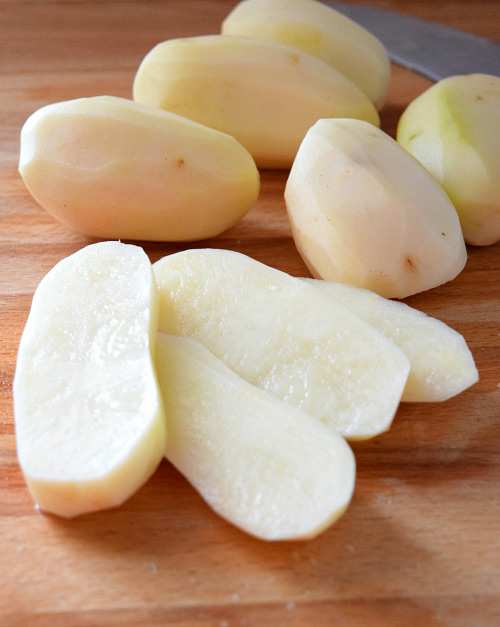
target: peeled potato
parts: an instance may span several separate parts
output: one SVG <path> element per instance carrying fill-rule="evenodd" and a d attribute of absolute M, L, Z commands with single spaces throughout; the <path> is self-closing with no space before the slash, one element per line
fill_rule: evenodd
<path fill-rule="evenodd" d="M 409 402 L 429 402 L 444 401 L 460 393 L 478 381 L 478 374 L 473 357 L 462 335 L 457 332 L 444 323 L 401 302 L 388 300 L 368 290 L 340 283 L 311 279 L 304 279 L 354 312 L 400 347 L 410 361 L 410 372 L 401 400 Z"/>
<path fill-rule="evenodd" d="M 235 525 L 256 537 L 267 540 L 290 540 L 312 538 L 328 527 L 343 514 L 351 499 L 355 480 L 355 461 L 351 450 L 342 437 L 312 417 L 244 381 L 201 345 L 188 338 L 158 334 L 156 364 L 160 385 L 165 401 L 169 437 L 165 455 L 192 484 L 216 512 Z"/>
<path fill-rule="evenodd" d="M 400 349 L 371 326 L 327 295 L 300 280 L 232 251 L 203 249 L 185 251 L 164 257 L 153 265 L 160 296 L 159 330 L 165 333 L 190 337 L 202 344 L 245 380 L 321 420 L 349 439 L 362 439 L 372 437 L 388 429 L 395 415 L 409 371 L 409 362 Z"/>
<path fill-rule="evenodd" d="M 248 149 L 259 167 L 266 168 L 290 167 L 300 143 L 308 128 L 319 118 L 343 116 L 365 119 L 374 124 L 379 124 L 378 112 L 362 91 L 340 73 L 322 61 L 290 46 L 257 38 L 215 35 L 167 40 L 154 47 L 142 61 L 135 77 L 133 89 L 134 100 L 173 112 L 232 135 Z"/>
<path fill-rule="evenodd" d="M 99 96 L 48 105 L 34 113 L 26 122 L 21 132 L 20 173 L 32 195 L 53 216 L 72 228 L 92 236 L 109 239 L 188 241 L 215 236 L 235 224 L 250 208 L 258 196 L 260 184 L 259 174 L 251 156 L 234 138 L 178 116 L 122 98 Z"/>
<path fill-rule="evenodd" d="M 229 14 L 225 19 L 222 26 L 222 34 L 258 37 L 291 45 L 321 59 L 343 74 L 359 87 L 378 109 L 382 109 L 390 79 L 390 60 L 384 45 L 371 33 L 327 4 L 313 0 L 242 0 Z"/>
<path fill-rule="evenodd" d="M 28 485 L 42 511 L 68 517 L 119 505 L 130 496 L 149 478 L 163 457 L 166 441 L 165 419 L 153 362 L 153 352 L 157 331 L 158 303 L 157 289 L 149 260 L 141 248 L 114 242 L 105 242 L 89 246 L 58 263 L 44 278 L 35 292 L 30 313 L 20 344 L 13 388 L 16 435 L 19 461 Z"/>
<path fill-rule="evenodd" d="M 300 147 L 286 184 L 285 199 L 295 244 L 304 261 L 315 278 L 346 283 L 371 290 L 387 298 L 402 298 L 440 285 L 456 277 L 465 266 L 467 254 L 458 216 L 451 202 L 437 181 L 391 137 L 369 123 L 351 119 L 325 119 L 319 121 L 309 130 Z"/>
<path fill-rule="evenodd" d="M 444 188 L 457 210 L 466 242 L 475 245 L 489 245 L 500 241 L 500 77 L 481 74 L 471 74 L 443 79 L 424 92 L 407 107 L 398 124 L 397 141 L 422 163 Z"/>

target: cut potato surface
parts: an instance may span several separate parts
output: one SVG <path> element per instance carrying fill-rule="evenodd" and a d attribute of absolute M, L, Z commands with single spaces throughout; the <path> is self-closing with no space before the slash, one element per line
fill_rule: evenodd
<path fill-rule="evenodd" d="M 159 330 L 166 333 L 191 337 L 205 346 L 239 375 L 251 383 L 317 417 L 350 439 L 361 439 L 375 436 L 390 427 L 409 373 L 409 362 L 400 349 L 351 311 L 305 282 L 232 251 L 202 249 L 185 251 L 165 257 L 154 264 L 160 297 Z"/>
<path fill-rule="evenodd" d="M 237 5 L 224 20 L 222 27 L 222 34 L 259 37 L 291 45 L 321 59 L 342 73 L 362 90 L 378 109 L 382 108 L 390 78 L 390 60 L 384 45 L 371 33 L 355 22 L 324 3 L 313 0 L 244 0 Z"/>
<path fill-rule="evenodd" d="M 158 294 L 150 262 L 141 248 L 116 242 L 105 242 L 89 246 L 58 263 L 43 279 L 35 293 L 30 313 L 20 344 L 14 383 L 14 407 L 18 457 L 28 485 L 41 510 L 67 517 L 119 505 L 139 488 L 153 473 L 163 456 L 166 438 L 165 418 L 155 373 L 152 354 L 157 332 Z"/>
<path fill-rule="evenodd" d="M 291 540 L 315 537 L 343 514 L 351 499 L 355 481 L 355 461 L 351 449 L 341 436 L 307 414 L 253 386 L 239 377 L 204 347 L 189 338 L 160 334 L 158 338 L 156 360 L 159 383 L 164 397 L 169 437 L 165 455 L 191 483 L 213 509 L 227 520 L 250 534 L 265 540 Z"/>
<path fill-rule="evenodd" d="M 286 184 L 285 199 L 295 244 L 314 278 L 350 284 L 371 290 L 387 298 L 402 298 L 440 285 L 455 278 L 465 266 L 467 254 L 458 216 L 450 200 L 437 181 L 391 137 L 371 124 L 354 119 L 322 119 L 309 130 L 300 147 Z"/>
<path fill-rule="evenodd" d="M 368 290 L 344 284 L 312 279 L 304 279 L 353 311 L 400 347 L 408 358 L 411 366 L 407 382 L 401 400 L 409 402 L 429 402 L 444 401 L 460 393 L 478 381 L 478 374 L 473 357 L 462 335 L 457 332 L 444 323 L 401 302 L 388 300 Z"/>
<path fill-rule="evenodd" d="M 217 235 L 235 224 L 252 206 L 259 193 L 260 177 L 251 155 L 232 137 L 176 115 L 126 99 L 106 96 L 97 96 L 52 104 L 37 111 L 28 119 L 22 129 L 19 171 L 32 196 L 53 216 L 70 227 L 92 236 L 109 239 L 153 240 L 161 241 L 192 241 Z"/>
<path fill-rule="evenodd" d="M 290 46 L 257 38 L 216 35 L 202 36 L 168 40 L 157 45 L 144 58 L 136 74 L 133 88 L 134 100 L 170 111 L 232 135 L 247 148 L 260 168 L 275 168 L 290 167 L 302 139 L 310 126 L 320 118 L 341 116 L 365 119 L 379 125 L 379 116 L 374 106 L 362 91 L 340 73 L 319 59 Z"/>
<path fill-rule="evenodd" d="M 424 165 L 443 187 L 452 201 L 459 215 L 466 243 L 474 245 L 490 245 L 500 241 L 500 77 L 481 74 L 468 74 L 444 79 L 435 84 L 410 103 L 400 119 L 397 131 L 397 141 Z"/>

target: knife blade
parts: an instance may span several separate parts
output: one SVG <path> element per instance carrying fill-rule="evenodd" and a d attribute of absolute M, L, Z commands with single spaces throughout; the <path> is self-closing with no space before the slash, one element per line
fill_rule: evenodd
<path fill-rule="evenodd" d="M 385 46 L 392 61 L 435 81 L 451 76 L 472 73 L 482 73 L 500 76 L 500 43 L 468 32 L 434 22 L 393 11 L 370 6 L 347 3 L 326 3 L 336 10 L 358 23 L 378 38 Z"/>

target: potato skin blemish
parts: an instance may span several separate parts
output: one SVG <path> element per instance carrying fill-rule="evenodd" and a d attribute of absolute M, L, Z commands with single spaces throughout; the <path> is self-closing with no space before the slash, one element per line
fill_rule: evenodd
<path fill-rule="evenodd" d="M 404 261 L 405 269 L 410 272 L 416 273 L 418 270 L 418 265 L 415 259 L 410 256 L 405 256 Z"/>

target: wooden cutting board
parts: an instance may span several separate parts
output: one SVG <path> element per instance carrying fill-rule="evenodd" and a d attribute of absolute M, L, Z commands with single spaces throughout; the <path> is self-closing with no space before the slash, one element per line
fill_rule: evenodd
<path fill-rule="evenodd" d="M 253 539 L 216 516 L 179 473 L 164 461 L 152 479 L 122 507 L 69 521 L 43 515 L 35 507 L 17 464 L 11 390 L 17 348 L 35 288 L 46 272 L 59 260 L 94 241 L 55 222 L 30 197 L 17 173 L 19 131 L 25 119 L 37 108 L 50 102 L 106 93 L 130 98 L 132 80 L 140 60 L 153 45 L 166 38 L 218 32 L 223 18 L 237 2 L 229 1 L 0 0 L 0 301 L 1 315 L 0 370 L 0 625 L 214 625 L 222 627 L 241 625 L 427 625 L 499 626 L 500 620 L 500 245 L 469 249 L 469 261 L 460 276 L 450 283 L 408 299 L 407 303 L 443 320 L 464 335 L 476 359 L 481 381 L 458 397 L 442 404 L 402 404 L 389 433 L 354 447 L 358 466 L 356 491 L 351 505 L 342 520 L 311 542 L 267 543 Z M 262 172 L 262 195 L 247 216 L 227 233 L 196 245 L 237 250 L 295 276 L 308 276 L 291 238 L 282 196 L 287 172 Z M 381 2 L 377 4 L 470 30 L 500 40 L 500 6 L 497 1 L 440 2 Z M 427 80 L 394 66 L 391 89 L 382 116 L 383 128 L 392 135 L 404 106 L 431 84 Z M 152 261 L 188 246 L 156 243 L 143 245 Z"/>

